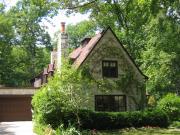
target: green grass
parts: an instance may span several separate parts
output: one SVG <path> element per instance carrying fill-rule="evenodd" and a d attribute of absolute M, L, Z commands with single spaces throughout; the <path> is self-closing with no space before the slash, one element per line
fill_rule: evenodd
<path fill-rule="evenodd" d="M 178 128 L 170 128 L 166 129 L 160 128 L 151 128 L 145 127 L 147 128 L 128 128 L 119 130 L 115 130 L 101 131 L 96 131 L 96 134 L 92 134 L 94 133 L 91 131 L 83 131 L 82 134 L 83 135 L 180 135 L 180 129 Z M 39 135 L 57 135 L 50 127 L 46 127 L 44 131 L 42 129 L 41 132 L 37 132 L 37 129 L 36 132 Z M 67 134 L 70 135 L 74 135 L 72 134 Z M 59 133 L 57 134 L 59 135 Z"/>
<path fill-rule="evenodd" d="M 114 130 L 100 131 L 96 131 L 96 134 L 92 134 L 92 130 L 90 131 L 84 131 L 83 130 L 82 135 L 180 135 L 180 122 L 178 121 L 176 121 L 172 123 L 169 128 L 148 127 L 136 128 L 129 128 L 118 130 Z M 37 134 L 38 135 L 56 135 L 56 134 L 53 130 L 53 129 L 48 126 L 37 125 L 40 127 L 38 129 L 36 126 L 35 130 Z"/>
<path fill-rule="evenodd" d="M 160 134 L 167 135 L 180 135 L 180 129 L 174 128 L 162 129 L 164 128 L 139 128 L 137 129 L 133 128 L 129 128 L 127 129 L 118 130 L 110 131 L 97 131 L 97 134 L 95 135 L 162 135 Z"/>

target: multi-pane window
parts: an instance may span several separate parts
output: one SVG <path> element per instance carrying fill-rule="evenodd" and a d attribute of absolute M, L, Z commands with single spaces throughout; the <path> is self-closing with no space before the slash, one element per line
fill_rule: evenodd
<path fill-rule="evenodd" d="M 95 110 L 98 111 L 111 111 L 109 112 L 113 111 L 117 112 L 122 111 L 126 111 L 126 96 L 124 95 L 96 95 L 95 98 Z"/>
<path fill-rule="evenodd" d="M 113 61 L 105 60 L 103 61 L 102 62 L 102 73 L 103 77 L 116 78 L 118 77 L 118 66 L 117 61 Z"/>

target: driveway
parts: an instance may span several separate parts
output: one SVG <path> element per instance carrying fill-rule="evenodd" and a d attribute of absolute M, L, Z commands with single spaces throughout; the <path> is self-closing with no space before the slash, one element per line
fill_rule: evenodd
<path fill-rule="evenodd" d="M 20 121 L 16 122 L 0 122 L 0 135 L 37 135 L 33 133 L 33 126 L 32 121 Z"/>

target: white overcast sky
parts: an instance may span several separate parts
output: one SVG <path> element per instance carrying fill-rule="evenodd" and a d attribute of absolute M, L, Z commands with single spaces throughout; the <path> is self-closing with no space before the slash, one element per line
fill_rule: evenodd
<path fill-rule="evenodd" d="M 68 17 L 65 15 L 65 11 L 60 11 L 60 14 L 59 14 L 52 19 L 51 22 L 51 23 L 46 22 L 48 21 L 43 21 L 43 23 L 42 24 L 46 26 L 47 26 L 47 30 L 51 36 L 52 38 L 54 34 L 57 30 L 61 29 L 60 28 L 60 22 L 66 22 L 66 26 L 68 24 L 75 24 L 81 21 L 86 20 L 87 20 L 89 15 L 87 15 L 75 14 Z M 18 0 L 0 0 L 0 3 L 2 3 L 2 2 L 6 4 L 8 8 L 9 7 L 14 6 Z"/>

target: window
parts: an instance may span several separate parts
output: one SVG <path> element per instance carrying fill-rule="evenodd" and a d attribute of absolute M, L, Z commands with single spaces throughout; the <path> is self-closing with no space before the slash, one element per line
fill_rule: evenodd
<path fill-rule="evenodd" d="M 95 98 L 95 110 L 98 111 L 111 111 L 109 112 L 113 111 L 117 112 L 122 111 L 126 111 L 126 96 L 124 95 L 96 95 Z"/>
<path fill-rule="evenodd" d="M 102 61 L 102 73 L 103 77 L 116 78 L 118 77 L 118 68 L 117 61 L 109 61 L 105 60 L 107 61 Z"/>

